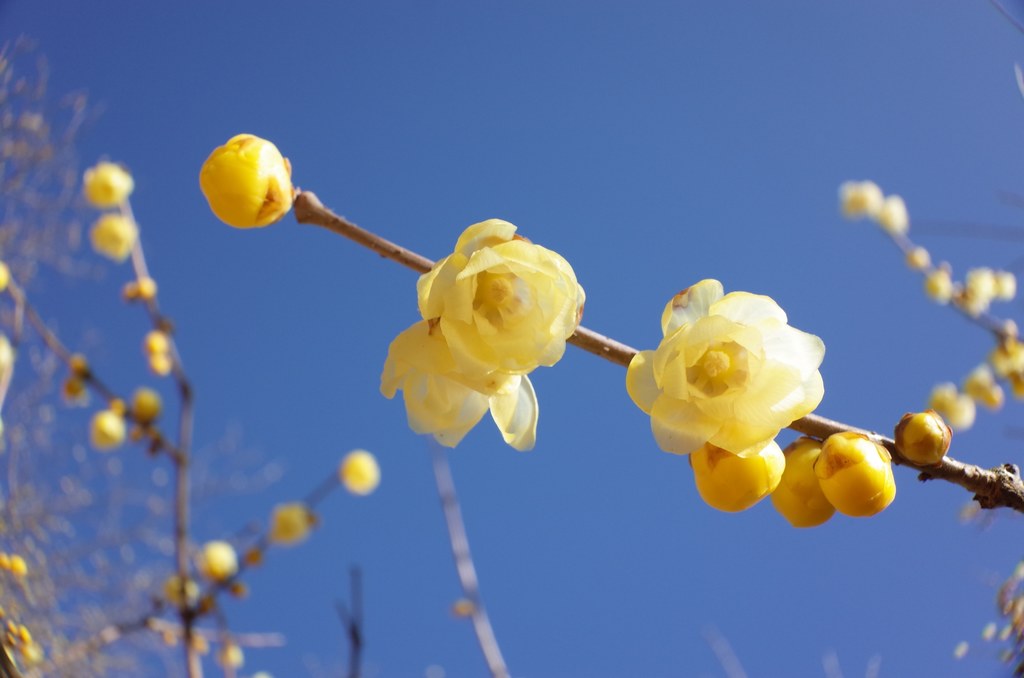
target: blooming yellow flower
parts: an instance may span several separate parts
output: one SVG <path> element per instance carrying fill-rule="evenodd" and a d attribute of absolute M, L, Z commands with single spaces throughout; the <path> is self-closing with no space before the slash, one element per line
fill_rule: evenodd
<path fill-rule="evenodd" d="M 875 218 L 882 208 L 884 197 L 882 192 L 878 185 L 870 181 L 847 181 L 842 184 L 839 190 L 841 211 L 846 218 L 853 218 L 865 216 Z"/>
<path fill-rule="evenodd" d="M 200 552 L 197 565 L 200 573 L 207 578 L 215 582 L 222 582 L 234 576 L 238 570 L 238 561 L 235 549 L 227 541 L 215 540 L 206 543 Z"/>
<path fill-rule="evenodd" d="M 738 512 L 751 507 L 777 488 L 786 464 L 782 451 L 773 439 L 757 445 L 743 457 L 708 443 L 692 453 L 689 458 L 694 471 L 695 483 L 701 497 L 710 506 L 723 512 Z"/>
<path fill-rule="evenodd" d="M 788 326 L 786 313 L 769 297 L 740 292 L 724 295 L 720 281 L 704 280 L 676 295 L 666 306 L 662 319 L 664 338 L 657 349 L 638 352 L 627 370 L 627 389 L 635 404 L 651 416 L 652 431 L 662 450 L 686 455 L 709 443 L 739 455 L 752 454 L 756 446 L 774 438 L 781 428 L 814 410 L 823 396 L 823 384 L 818 368 L 825 352 L 821 339 Z"/>
<path fill-rule="evenodd" d="M 117 206 L 128 198 L 134 187 L 132 176 L 122 166 L 109 162 L 101 162 L 85 171 L 83 179 L 83 191 L 87 199 L 93 206 L 103 209 Z"/>
<path fill-rule="evenodd" d="M 995 297 L 1001 301 L 1010 301 L 1016 296 L 1017 288 L 1017 282 L 1016 277 L 1012 272 L 1006 271 L 997 271 L 995 274 Z"/>
<path fill-rule="evenodd" d="M 935 465 L 941 461 L 950 447 L 952 431 L 939 414 L 933 410 L 922 412 L 905 414 L 896 427 L 894 437 L 897 449 L 907 459 L 918 464 L 927 465 Z"/>
<path fill-rule="evenodd" d="M 933 270 L 926 275 L 924 286 L 926 294 L 932 299 L 940 304 L 947 304 L 952 297 L 954 287 L 950 271 L 947 267 L 943 266 Z"/>
<path fill-rule="evenodd" d="M 126 433 L 126 425 L 123 416 L 112 410 L 108 409 L 97 412 L 91 420 L 90 433 L 90 440 L 93 447 L 100 451 L 111 451 L 120 446 L 124 441 Z"/>
<path fill-rule="evenodd" d="M 294 502 L 276 505 L 272 514 L 269 538 L 272 543 L 288 546 L 297 544 L 306 539 L 312 527 L 315 523 L 315 517 L 303 502 Z"/>
<path fill-rule="evenodd" d="M 886 197 L 879 211 L 876 216 L 878 223 L 883 229 L 891 235 L 904 235 L 909 229 L 909 218 L 907 209 L 904 200 L 899 195 L 891 195 Z"/>
<path fill-rule="evenodd" d="M 823 492 L 831 504 L 841 513 L 855 517 L 865 517 L 874 515 L 885 509 L 894 500 L 896 488 L 891 466 L 891 457 L 886 449 L 861 434 L 850 432 L 843 432 L 829 436 L 823 444 L 821 452 L 813 466 Z"/>
<path fill-rule="evenodd" d="M 358 449 L 350 452 L 343 459 L 339 469 L 339 478 L 346 489 L 353 494 L 362 495 L 368 495 L 376 489 L 380 482 L 380 468 L 373 454 L 365 450 Z"/>
<path fill-rule="evenodd" d="M 417 433 L 431 434 L 441 445 L 455 447 L 489 409 L 506 443 L 521 451 L 532 449 L 535 444 L 538 406 L 531 382 L 527 376 L 495 370 L 470 377 L 460 371 L 439 324 L 428 321 L 420 321 L 402 332 L 390 345 L 381 380 L 381 393 L 392 399 L 398 390 L 402 390 L 410 428 Z"/>
<path fill-rule="evenodd" d="M 835 512 L 835 508 L 827 499 L 814 472 L 814 464 L 821 452 L 821 442 L 810 438 L 802 437 L 792 443 L 784 450 L 785 458 L 785 469 L 778 487 L 772 493 L 771 498 L 774 508 L 793 526 L 799 528 L 813 527 L 828 521 Z"/>
<path fill-rule="evenodd" d="M 468 227 L 458 240 L 454 253 L 443 259 L 419 279 L 417 287 L 421 315 L 426 320 L 437 319 L 459 371 L 473 378 L 483 377 L 498 370 L 515 374 L 526 374 L 540 365 L 551 366 L 563 356 L 566 340 L 577 329 L 586 297 L 569 264 L 558 254 L 515 235 L 516 226 L 504 221 L 492 219 Z"/>
<path fill-rule="evenodd" d="M 200 186 L 214 214 L 228 225 L 241 228 L 264 226 L 274 223 L 290 210 L 294 197 L 290 164 L 273 143 L 250 134 L 241 134 L 231 138 L 225 145 L 215 149 L 204 163 L 200 173 Z"/>
<path fill-rule="evenodd" d="M 109 213 L 100 217 L 95 223 L 90 231 L 89 237 L 93 248 L 96 252 L 116 262 L 122 262 L 129 256 L 138 236 L 138 228 L 132 219 L 116 213 Z"/>

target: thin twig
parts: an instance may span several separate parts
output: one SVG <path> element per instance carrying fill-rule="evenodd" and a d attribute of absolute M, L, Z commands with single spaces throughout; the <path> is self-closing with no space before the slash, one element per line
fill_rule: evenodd
<path fill-rule="evenodd" d="M 1024 514 L 1024 483 L 1016 466 L 1009 464 L 986 470 L 946 456 L 938 466 L 923 466 L 912 462 L 900 455 L 892 439 L 866 430 L 816 415 L 810 414 L 791 423 L 788 428 L 822 440 L 833 433 L 848 431 L 865 433 L 888 449 L 895 463 L 920 471 L 919 480 L 941 479 L 960 486 L 975 494 L 975 498 L 983 508 L 1007 507 Z M 317 225 L 354 240 L 385 257 L 422 273 L 428 271 L 434 263 L 429 259 L 367 231 L 333 213 L 311 192 L 303 191 L 297 197 L 294 204 L 295 217 L 299 223 Z M 628 367 L 637 349 L 580 326 L 567 342 L 614 363 Z"/>
<path fill-rule="evenodd" d="M 364 644 L 362 626 L 362 594 L 361 571 L 358 567 L 351 567 L 350 572 L 350 585 L 351 611 L 340 601 L 336 601 L 335 606 L 340 619 L 345 629 L 349 647 L 349 665 L 347 678 L 359 678 L 361 673 L 361 658 Z"/>
<path fill-rule="evenodd" d="M 507 678 L 509 674 L 483 603 L 455 488 L 445 450 L 435 443 L 431 443 L 432 463 L 439 496 L 441 501 L 457 572 L 465 598 L 472 604 L 471 618 L 476 635 L 490 672 L 493 678 Z"/>

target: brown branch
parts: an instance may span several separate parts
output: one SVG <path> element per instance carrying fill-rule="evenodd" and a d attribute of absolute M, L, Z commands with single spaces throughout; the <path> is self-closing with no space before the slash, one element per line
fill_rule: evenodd
<path fill-rule="evenodd" d="M 509 674 L 484 606 L 464 524 L 446 452 L 439 444 L 431 443 L 433 469 L 439 497 L 441 501 L 457 572 L 464 595 L 471 605 L 470 615 L 477 638 L 489 670 L 493 678 L 508 678 Z"/>
<path fill-rule="evenodd" d="M 941 479 L 960 486 L 973 493 L 975 498 L 983 508 L 1007 507 L 1024 514 L 1024 483 L 1016 466 L 1009 463 L 992 469 L 984 469 L 946 456 L 938 466 L 923 466 L 909 461 L 899 453 L 892 439 L 863 429 L 811 414 L 791 423 L 788 428 L 820 440 L 840 431 L 852 431 L 864 433 L 887 448 L 896 463 L 919 471 L 919 480 Z M 296 220 L 300 223 L 320 226 L 351 239 L 387 258 L 422 273 L 429 270 L 435 262 L 361 228 L 332 212 L 311 192 L 303 191 L 295 198 L 294 209 Z M 581 326 L 567 341 L 608 361 L 627 367 L 638 350 Z"/>

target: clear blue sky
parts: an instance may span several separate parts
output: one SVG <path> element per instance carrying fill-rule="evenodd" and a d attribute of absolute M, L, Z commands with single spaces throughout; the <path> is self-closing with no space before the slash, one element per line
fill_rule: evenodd
<path fill-rule="evenodd" d="M 145 2 L 0 3 L 0 38 L 34 35 L 52 65 L 51 92 L 85 89 L 104 112 L 80 144 L 83 163 L 107 156 L 131 167 L 138 185 L 132 202 L 165 307 L 177 321 L 184 358 L 198 389 L 200 453 L 213 456 L 224 432 L 240 426 L 243 444 L 287 465 L 285 479 L 265 491 L 198 508 L 196 539 L 218 538 L 312 487 L 353 446 L 374 450 L 383 465 L 383 486 L 365 501 L 338 495 L 325 504 L 323 527 L 306 546 L 274 555 L 251 579 L 252 597 L 227 607 L 234 630 L 286 632 L 288 648 L 250 652 L 246 670 L 305 676 L 308 657 L 324 665 L 339 660 L 344 639 L 331 602 L 344 594 L 349 563 L 365 569 L 367 676 L 416 677 L 435 664 L 451 678 L 482 675 L 484 667 L 469 626 L 447 612 L 459 592 L 430 471 L 427 443 L 407 430 L 402 405 L 379 395 L 379 374 L 390 339 L 416 319 L 415 275 L 327 232 L 285 220 L 269 229 L 241 233 L 212 217 L 198 189 L 198 168 L 212 148 L 241 131 L 272 138 L 291 160 L 296 182 L 359 224 L 434 258 L 447 254 L 465 225 L 498 216 L 569 259 L 588 295 L 584 324 L 642 349 L 657 345 L 661 307 L 673 293 L 704 277 L 777 299 L 796 327 L 820 335 L 827 346 L 821 414 L 884 432 L 923 402 L 934 382 L 960 379 L 989 351 L 990 339 L 946 309 L 929 306 L 895 250 L 868 224 L 845 224 L 836 213 L 836 188 L 846 178 L 870 178 L 906 198 L 913 218 L 1021 225 L 1024 213 L 997 200 L 999 190 L 1024 191 L 1024 104 L 1014 82 L 1013 62 L 1024 61 L 1024 38 L 984 0 L 727 3 L 642 2 L 268 2 L 175 4 L 173 11 Z M 951 649 L 994 617 L 994 587 L 1020 556 L 1020 520 L 1004 515 L 987 531 L 956 522 L 967 493 L 898 468 L 896 503 L 872 520 L 837 517 L 820 529 L 793 531 L 766 502 L 741 515 L 719 514 L 699 501 L 686 460 L 661 452 L 624 389 L 624 370 L 571 348 L 559 366 L 534 373 L 541 409 L 538 446 L 529 455 L 511 451 L 486 420 L 454 451 L 452 462 L 488 607 L 514 677 L 723 676 L 701 632 L 719 628 L 752 676 L 821 676 L 822 655 L 835 650 L 846 675 L 861 675 L 871 658 L 880 656 L 882 675 L 997 675 L 994 645 L 954 662 Z M 113 301 L 128 272 L 115 269 L 99 284 L 43 286 L 36 301 L 72 335 L 98 326 L 106 338 L 96 363 L 127 390 L 144 374 L 120 355 L 135 356 L 142 322 Z M 1015 402 L 954 441 L 954 455 L 987 466 L 1020 459 L 1019 442 L 1004 433 L 1022 414 Z M 919 240 L 955 267 L 1019 265 L 1021 244 L 930 235 L 922 226 Z M 126 451 L 138 470 L 154 463 Z"/>

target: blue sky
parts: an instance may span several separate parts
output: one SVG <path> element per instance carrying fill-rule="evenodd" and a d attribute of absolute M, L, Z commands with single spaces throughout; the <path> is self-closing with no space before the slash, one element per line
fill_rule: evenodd
<path fill-rule="evenodd" d="M 274 555 L 251 579 L 252 596 L 227 608 L 233 629 L 287 633 L 286 649 L 250 652 L 246 670 L 303 676 L 311 656 L 323 665 L 340 660 L 343 637 L 333 609 L 351 562 L 365 569 L 367 675 L 411 677 L 439 665 L 453 678 L 485 670 L 469 626 L 448 613 L 459 592 L 432 481 L 427 443 L 406 429 L 402 405 L 379 396 L 379 375 L 390 339 L 416 319 L 415 274 L 290 217 L 270 228 L 242 233 L 216 221 L 198 191 L 198 169 L 210 150 L 238 132 L 271 138 L 292 161 L 295 183 L 366 228 L 433 258 L 444 257 L 466 225 L 496 216 L 569 259 L 588 294 L 584 324 L 642 349 L 657 345 L 661 308 L 673 293 L 705 277 L 777 299 L 796 327 L 823 337 L 825 394 L 819 414 L 887 432 L 904 412 L 921 407 L 933 383 L 960 379 L 988 352 L 992 340 L 951 312 L 928 304 L 897 253 L 870 225 L 843 223 L 836 211 L 836 188 L 846 178 L 871 178 L 906 198 L 921 243 L 962 272 L 971 266 L 1020 267 L 1021 245 L 928 233 L 927 219 L 1018 225 L 1024 216 L 996 193 L 1024 190 L 1024 104 L 1014 82 L 1013 63 L 1024 60 L 1024 37 L 983 1 L 734 3 L 622 2 L 295 2 L 198 3 L 171 12 L 143 2 L 0 3 L 0 38 L 33 35 L 50 61 L 52 92 L 84 89 L 103 112 L 79 145 L 83 163 L 107 156 L 132 168 L 137 186 L 132 202 L 164 306 L 177 322 L 183 355 L 197 386 L 199 454 L 218 455 L 215 442 L 239 427 L 244 445 L 286 465 L 282 481 L 261 492 L 199 508 L 194 533 L 199 541 L 222 536 L 312 487 L 352 447 L 374 450 L 383 465 L 383 486 L 369 499 L 333 496 L 324 507 L 324 525 L 308 545 Z M 817 530 L 794 531 L 765 503 L 737 516 L 717 513 L 699 501 L 686 460 L 658 451 L 645 417 L 625 395 L 623 369 L 571 348 L 559 365 L 533 375 L 541 406 L 539 444 L 529 455 L 513 452 L 485 420 L 451 456 L 487 605 L 514 677 L 724 675 L 701 633 L 714 626 L 727 638 L 751 675 L 821 676 L 822 655 L 835 651 L 847 676 L 856 675 L 877 655 L 883 675 L 997 675 L 996 648 L 982 646 L 957 663 L 951 649 L 994 617 L 994 587 L 1020 557 L 1017 518 L 1003 515 L 989 531 L 957 523 L 967 493 L 897 468 L 897 501 L 873 519 L 836 518 Z M 97 327 L 105 338 L 94 362 L 127 390 L 146 374 L 133 361 L 143 322 L 115 301 L 128 272 L 113 268 L 100 283 L 42 284 L 35 301 L 73 338 Z M 954 455 L 983 466 L 1019 460 L 1018 441 L 1005 435 L 1022 411 L 1013 403 L 954 440 Z M 126 464 L 143 474 L 153 462 L 126 451 Z"/>

